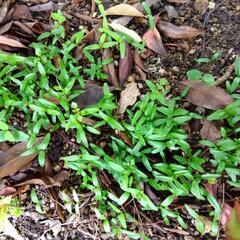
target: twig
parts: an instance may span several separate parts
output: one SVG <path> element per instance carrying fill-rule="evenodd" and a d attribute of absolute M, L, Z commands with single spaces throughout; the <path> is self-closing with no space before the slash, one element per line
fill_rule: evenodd
<path fill-rule="evenodd" d="M 231 75 L 235 67 L 235 66 L 234 62 L 233 64 L 229 66 L 229 67 L 222 77 L 218 78 L 215 82 L 214 85 L 216 86 L 220 85 L 226 81 L 227 81 L 227 80 Z"/>

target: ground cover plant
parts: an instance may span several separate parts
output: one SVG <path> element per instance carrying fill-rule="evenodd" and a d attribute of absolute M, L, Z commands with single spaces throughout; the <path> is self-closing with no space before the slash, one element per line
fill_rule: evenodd
<path fill-rule="evenodd" d="M 170 23 L 160 20 L 158 16 L 153 17 L 151 0 L 135 6 L 127 4 L 120 4 L 106 10 L 100 1 L 95 1 L 101 19 L 93 32 L 81 30 L 71 35 L 67 34 L 64 27 L 67 20 L 60 10 L 50 15 L 54 23 L 51 30 L 43 32 L 36 40 L 29 45 L 29 53 L 24 52 L 25 46 L 12 42 L 13 47 L 23 48 L 23 54 L 0 52 L 0 59 L 0 140 L 1 144 L 0 163 L 0 179 L 8 178 L 10 182 L 0 189 L 0 213 L 1 229 L 5 234 L 17 239 L 23 239 L 8 219 L 23 214 L 18 197 L 26 191 L 37 213 L 45 214 L 40 192 L 34 186 L 29 189 L 22 186 L 41 185 L 54 202 L 57 216 L 64 223 L 67 215 L 80 215 L 80 192 L 86 193 L 90 192 L 95 197 L 91 209 L 100 221 L 100 235 L 106 234 L 107 239 L 153 239 L 142 227 L 141 216 L 151 224 L 156 225 L 149 216 L 156 215 L 165 229 L 165 234 L 173 224 L 176 232 L 186 236 L 190 228 L 195 227 L 198 235 L 215 238 L 220 236 L 222 228 L 226 226 L 227 239 L 238 239 L 239 213 L 238 190 L 240 186 L 239 178 L 240 144 L 239 136 L 240 108 L 239 88 L 240 76 L 240 57 L 235 56 L 233 63 L 222 77 L 217 79 L 212 73 L 200 69 L 200 65 L 217 65 L 221 54 L 217 52 L 208 57 L 202 57 L 195 60 L 199 68 L 188 69 L 185 74 L 186 81 L 171 81 L 166 77 L 155 79 L 141 79 L 149 72 L 144 68 L 140 55 L 147 50 L 162 55 L 168 54 L 160 34 L 173 39 L 188 39 L 202 34 L 202 30 L 186 26 L 179 27 Z M 137 17 L 145 20 L 147 29 L 141 38 L 137 32 L 126 27 L 128 17 Z M 60 152 L 55 147 L 57 133 L 71 145 L 64 149 L 60 145 Z M 133 62 L 141 80 L 133 82 L 130 78 Z M 66 190 L 65 182 L 71 182 L 71 176 L 77 179 L 77 190 L 73 188 Z M 110 21 L 108 15 L 119 15 L 119 11 L 128 16 Z M 225 194 L 229 190 L 232 199 L 225 201 Z M 198 134 L 193 130 L 196 125 L 200 126 Z M 117 65 L 119 74 L 114 71 Z M 116 55 L 119 60 L 116 65 Z M 143 87 L 139 87 L 139 81 Z"/>

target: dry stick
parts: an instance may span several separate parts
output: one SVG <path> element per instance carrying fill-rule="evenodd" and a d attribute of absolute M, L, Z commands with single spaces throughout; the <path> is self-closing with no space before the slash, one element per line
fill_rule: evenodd
<path fill-rule="evenodd" d="M 216 86 L 220 85 L 226 81 L 228 80 L 232 73 L 235 67 L 235 66 L 234 62 L 233 64 L 229 66 L 229 67 L 222 77 L 221 77 L 215 81 L 214 85 Z"/>

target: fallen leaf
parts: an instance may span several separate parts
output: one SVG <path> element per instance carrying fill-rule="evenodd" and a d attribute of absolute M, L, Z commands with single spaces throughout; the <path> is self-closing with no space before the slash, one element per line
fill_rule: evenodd
<path fill-rule="evenodd" d="M 4 1 L 0 9 L 0 24 L 3 22 L 8 12 L 9 7 L 11 2 L 11 0 L 7 0 L 5 1 Z"/>
<path fill-rule="evenodd" d="M 221 137 L 221 133 L 219 127 L 218 129 L 214 122 L 208 121 L 209 120 L 204 120 L 203 126 L 202 127 L 200 131 L 200 135 L 202 139 L 211 141 L 215 142 L 215 141 L 220 139 Z"/>
<path fill-rule="evenodd" d="M 2 35 L 0 35 L 0 44 L 1 44 L 13 47 L 22 48 L 28 48 L 20 42 L 16 40 L 12 39 L 8 37 L 6 37 Z"/>
<path fill-rule="evenodd" d="M 140 94 L 138 87 L 136 82 L 133 82 L 126 85 L 126 89 L 121 92 L 121 96 L 120 98 L 118 112 L 120 115 L 123 114 L 128 106 L 131 106 L 136 102 L 137 98 Z"/>
<path fill-rule="evenodd" d="M 208 183 L 203 183 L 203 185 L 208 193 L 209 193 L 216 198 L 217 197 L 218 185 L 217 183 L 213 184 L 211 184 L 207 182 Z"/>
<path fill-rule="evenodd" d="M 126 26 L 133 18 L 134 17 L 124 16 L 113 20 L 112 22 L 120 24 L 124 26 Z M 144 9 L 141 3 L 137 3 L 132 6 L 138 10 L 138 11 L 143 12 L 144 10 Z M 147 3 L 149 7 L 150 7 L 155 4 L 159 2 L 160 1 L 162 0 L 146 0 L 145 2 Z"/>
<path fill-rule="evenodd" d="M 190 0 L 167 0 L 168 2 L 175 3 L 182 3 L 180 4 L 185 3 L 190 3 Z"/>
<path fill-rule="evenodd" d="M 143 68 L 141 68 L 137 65 L 135 65 L 135 68 L 137 72 L 141 78 L 141 80 L 146 80 L 147 78 L 146 74 L 145 73 L 142 69 Z"/>
<path fill-rule="evenodd" d="M 134 52 L 133 56 L 134 62 L 135 64 L 144 71 L 147 72 L 149 71 L 144 67 L 144 65 L 140 54 L 137 50 L 135 51 Z"/>
<path fill-rule="evenodd" d="M 117 32 L 123 33 L 130 37 L 137 42 L 141 42 L 142 40 L 140 36 L 134 31 L 123 26 L 123 25 L 116 23 L 110 23 L 109 26 L 111 26 L 112 29 Z"/>
<path fill-rule="evenodd" d="M 198 106 L 213 110 L 218 109 L 222 107 L 224 107 L 233 102 L 233 98 L 226 92 L 221 88 L 219 87 L 206 85 L 201 81 L 194 80 L 190 81 L 183 81 L 178 83 L 189 87 L 190 88 L 188 93 L 186 97 L 190 102 Z"/>
<path fill-rule="evenodd" d="M 178 14 L 176 10 L 173 6 L 169 5 L 165 5 L 165 7 L 164 7 L 167 12 L 168 16 L 169 19 L 174 18 L 178 18 Z"/>
<path fill-rule="evenodd" d="M 227 222 L 227 220 L 229 217 L 233 208 L 229 205 L 230 204 L 225 203 L 224 202 L 221 214 L 220 222 L 222 226 L 225 226 Z"/>
<path fill-rule="evenodd" d="M 1 35 L 7 32 L 8 30 L 9 32 L 9 30 L 12 26 L 13 21 L 11 21 L 7 23 L 0 27 L 0 35 Z"/>
<path fill-rule="evenodd" d="M 226 239 L 229 240 L 239 240 L 240 238 L 240 202 L 236 201 L 235 204 L 235 205 L 230 214 L 227 220 L 226 227 Z"/>
<path fill-rule="evenodd" d="M 102 87 L 96 86 L 91 86 L 87 88 L 86 88 L 85 92 L 75 98 L 73 101 L 77 103 L 79 108 L 82 109 L 97 103 L 99 101 L 100 101 L 103 96 L 104 96 Z"/>
<path fill-rule="evenodd" d="M 14 25 L 16 26 L 21 30 L 29 35 L 34 35 L 32 31 L 26 26 L 21 22 L 19 21 L 14 21 L 13 24 Z"/>
<path fill-rule="evenodd" d="M 203 14 L 207 11 L 209 2 L 208 0 L 196 0 L 194 4 L 194 9 L 202 15 Z"/>
<path fill-rule="evenodd" d="M 32 6 L 29 8 L 31 12 L 50 12 L 58 10 L 58 5 L 51 1 L 50 1 L 46 3 L 45 3 Z"/>
<path fill-rule="evenodd" d="M 62 170 L 62 171 L 55 175 L 53 178 L 47 175 L 43 174 L 39 174 L 39 176 L 34 178 L 29 179 L 16 185 L 17 186 L 32 185 L 41 185 L 45 187 L 46 188 L 55 187 L 53 186 L 61 187 L 64 182 L 65 181 L 67 180 L 69 176 L 69 172 L 65 170 Z"/>
<path fill-rule="evenodd" d="M 166 55 L 167 53 L 163 45 L 163 44 L 160 33 L 158 31 L 156 27 L 153 29 L 149 29 L 144 33 L 143 38 L 146 42 L 147 47 L 152 50 L 158 54 L 162 55 Z"/>
<path fill-rule="evenodd" d="M 144 17 L 144 15 L 134 7 L 128 4 L 118 4 L 120 5 L 116 5 L 107 9 L 106 8 L 105 14 L 108 15 L 116 15 L 127 16 L 140 17 Z"/>
<path fill-rule="evenodd" d="M 198 29 L 187 26 L 177 26 L 171 23 L 163 21 L 162 22 L 161 20 L 157 22 L 157 27 L 160 32 L 161 32 L 167 37 L 174 39 L 190 39 L 196 37 L 201 34 L 203 33 L 203 31 Z"/>
<path fill-rule="evenodd" d="M 5 142 L 0 142 L 0 152 L 3 151 L 5 151 L 11 147 Z"/>
<path fill-rule="evenodd" d="M 131 73 L 132 68 L 133 64 L 133 59 L 132 52 L 131 48 L 128 43 L 125 43 L 125 54 L 124 58 L 121 58 L 119 62 L 119 69 L 118 74 L 119 84 L 122 86 L 125 82 Z"/>
<path fill-rule="evenodd" d="M 0 189 L 0 196 L 7 196 L 11 195 L 16 192 L 16 189 L 12 187 L 7 186 Z"/>
<path fill-rule="evenodd" d="M 111 62 L 109 63 L 104 65 L 103 69 L 105 73 L 106 75 L 107 73 L 108 79 L 108 80 L 113 86 L 118 87 L 119 84 L 118 81 L 116 73 L 115 67 L 113 62 Z M 103 61 L 107 59 L 112 58 L 112 54 L 110 50 L 110 49 L 106 48 L 108 49 L 104 49 L 103 53 L 102 58 Z"/>
<path fill-rule="evenodd" d="M 33 20 L 29 7 L 25 5 L 15 5 L 13 9 L 14 9 L 13 14 L 12 12 L 11 19 L 14 20 L 26 20 L 33 21 Z"/>
<path fill-rule="evenodd" d="M 25 152 L 27 149 L 27 141 L 23 141 L 23 142 L 17 144 L 5 151 L 0 153 L 0 178 L 2 178 L 11 175 L 25 167 L 28 164 L 37 156 L 37 153 L 25 156 L 21 156 L 21 154 Z M 42 137 L 40 137 L 36 139 L 36 144 L 40 143 L 42 139 Z"/>
<path fill-rule="evenodd" d="M 28 27 L 33 33 L 41 35 L 39 34 L 42 34 L 44 31 L 44 27 L 43 29 L 42 23 L 36 22 L 25 22 L 24 25 Z"/>
<path fill-rule="evenodd" d="M 127 135 L 127 134 L 123 132 L 117 131 L 117 134 L 128 146 L 133 147 L 133 145 L 131 140 Z"/>

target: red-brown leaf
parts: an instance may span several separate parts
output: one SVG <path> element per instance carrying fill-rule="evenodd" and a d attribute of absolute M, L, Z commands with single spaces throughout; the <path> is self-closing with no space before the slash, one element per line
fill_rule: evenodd
<path fill-rule="evenodd" d="M 158 30 L 165 36 L 174 39 L 190 39 L 198 36 L 199 35 L 203 33 L 203 31 L 198 29 L 187 26 L 177 26 L 171 23 L 163 21 L 158 21 L 157 26 Z"/>
<path fill-rule="evenodd" d="M 204 107 L 205 108 L 214 110 L 219 108 L 224 107 L 233 102 L 233 98 L 226 92 L 221 88 L 220 87 L 212 86 L 205 85 L 202 81 L 193 81 L 188 80 L 190 81 L 183 81 L 178 84 L 181 84 L 187 86 L 190 88 L 188 93 L 186 97 L 190 102 L 198 106 Z"/>
<path fill-rule="evenodd" d="M 5 45 L 12 47 L 23 48 L 28 48 L 20 42 L 16 40 L 10 38 L 2 35 L 0 35 L 0 44 Z"/>
<path fill-rule="evenodd" d="M 105 64 L 103 69 L 104 69 L 105 74 L 107 74 L 108 78 L 108 80 L 113 86 L 118 87 L 119 84 L 118 81 L 115 69 L 114 63 L 112 62 L 107 64 Z M 112 58 L 112 54 L 110 50 L 111 49 L 104 49 L 102 59 L 103 61 L 109 58 Z"/>
<path fill-rule="evenodd" d="M 124 58 L 120 59 L 119 63 L 119 67 L 118 76 L 119 82 L 121 86 L 124 84 L 128 77 L 131 73 L 132 68 L 133 64 L 133 57 L 131 48 L 128 43 L 125 43 L 125 49 L 126 49 Z"/>
<path fill-rule="evenodd" d="M 202 127 L 200 131 L 200 135 L 202 139 L 206 140 L 213 141 L 213 142 L 221 138 L 221 133 L 219 128 L 217 128 L 217 127 L 214 122 L 213 122 L 206 120 L 205 120 Z"/>
<path fill-rule="evenodd" d="M 12 187 L 4 187 L 0 189 L 0 196 L 7 196 L 11 195 L 16 192 L 16 189 Z"/>
<path fill-rule="evenodd" d="M 13 174 L 22 169 L 32 161 L 37 155 L 37 153 L 32 154 L 27 156 L 21 156 L 22 152 L 23 154 L 27 149 L 27 141 L 25 141 L 15 145 L 4 152 L 0 152 L 0 178 L 2 178 Z M 36 139 L 36 144 L 40 143 L 42 139 L 42 137 L 40 137 Z"/>
<path fill-rule="evenodd" d="M 240 202 L 236 201 L 235 204 L 235 205 L 230 214 L 227 220 L 226 227 L 226 239 L 229 240 L 239 240 L 240 238 Z"/>
<path fill-rule="evenodd" d="M 160 34 L 157 29 L 156 27 L 153 29 L 149 29 L 144 33 L 143 38 L 146 42 L 147 47 L 157 53 L 161 55 L 166 55 L 167 53 L 163 45 L 163 43 Z"/>

